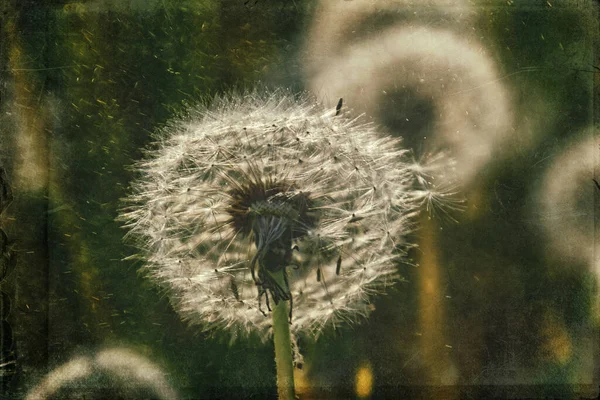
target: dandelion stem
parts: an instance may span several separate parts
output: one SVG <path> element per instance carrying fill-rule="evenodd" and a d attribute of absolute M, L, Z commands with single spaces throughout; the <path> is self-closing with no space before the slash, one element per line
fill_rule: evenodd
<path fill-rule="evenodd" d="M 280 400 L 295 400 L 294 389 L 292 347 L 289 323 L 288 302 L 281 299 L 273 308 L 272 315 L 276 366 L 277 372 L 277 378 L 278 396 Z M 280 285 L 284 285 L 283 271 L 272 274 Z"/>

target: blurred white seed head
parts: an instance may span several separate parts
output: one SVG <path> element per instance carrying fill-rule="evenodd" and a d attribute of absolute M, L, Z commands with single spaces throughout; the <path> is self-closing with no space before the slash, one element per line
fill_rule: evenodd
<path fill-rule="evenodd" d="M 156 145 L 136 167 L 140 175 L 132 185 L 132 191 L 121 217 L 129 231 L 128 236 L 139 246 L 146 260 L 145 269 L 150 277 L 166 287 L 177 311 L 192 324 L 200 324 L 207 329 L 220 328 L 229 330 L 233 337 L 256 331 L 264 338 L 270 334 L 271 320 L 259 311 L 258 289 L 251 272 L 258 260 L 273 260 L 286 270 L 293 307 L 292 332 L 307 331 L 317 335 L 326 324 L 354 320 L 369 313 L 369 296 L 392 284 L 397 277 L 395 263 L 409 244 L 405 241 L 421 204 L 434 189 L 423 185 L 415 171 L 415 164 L 397 139 L 380 135 L 375 126 L 322 107 L 308 96 L 295 97 L 287 92 L 281 91 L 271 94 L 249 94 L 225 96 L 215 99 L 210 107 L 198 107 L 175 119 L 159 132 Z"/>
<path fill-rule="evenodd" d="M 551 245 L 551 252 L 572 262 L 581 262 L 588 266 L 595 268 L 600 268 L 600 264 L 596 249 L 598 245 L 595 232 L 596 217 L 597 213 L 594 200 L 598 190 L 593 179 L 597 176 L 595 170 L 600 166 L 599 149 L 600 143 L 592 127 L 578 136 L 583 138 L 568 147 L 558 155 L 546 173 L 539 191 L 536 196 L 536 208 L 543 230 Z"/>
<path fill-rule="evenodd" d="M 127 399 L 140 399 L 173 400 L 178 397 L 166 379 L 163 371 L 147 359 L 128 349 L 122 348 L 114 348 L 101 351 L 93 357 L 85 356 L 79 356 L 53 370 L 35 387 L 28 394 L 25 400 L 76 399 L 106 399 L 110 398 Z"/>
<path fill-rule="evenodd" d="M 410 0 L 321 0 L 315 11 L 316 17 L 312 21 L 309 33 L 305 67 L 310 75 L 326 67 L 331 56 L 341 52 L 349 45 L 372 35 L 379 35 L 388 28 L 391 20 L 407 25 L 421 24 L 433 28 L 446 28 L 472 26 L 476 14 L 469 0 L 422 0 L 418 1 Z"/>
<path fill-rule="evenodd" d="M 511 137 L 513 132 L 513 115 L 510 92 L 501 80 L 493 59 L 468 27 L 474 14 L 470 1 L 431 0 L 418 2 L 408 1 L 358 0 L 350 2 L 339 0 L 322 0 L 305 47 L 304 66 L 307 85 L 327 105 L 332 105 L 341 96 L 349 107 L 364 112 L 380 121 L 395 121 L 395 125 L 402 126 L 410 120 L 422 120 L 432 136 L 419 137 L 418 143 L 428 150 L 447 147 L 457 161 L 457 172 L 463 182 L 468 183 L 481 172 L 481 167 L 501 153 L 496 150 Z M 424 104 L 432 107 L 431 116 L 417 112 Z M 423 132 L 401 131 L 394 133 L 407 137 L 422 133 Z"/>

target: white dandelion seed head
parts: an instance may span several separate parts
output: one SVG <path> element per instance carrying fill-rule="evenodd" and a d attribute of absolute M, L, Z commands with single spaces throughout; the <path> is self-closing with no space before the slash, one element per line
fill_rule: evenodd
<path fill-rule="evenodd" d="M 283 90 L 267 95 L 254 93 L 216 98 L 210 107 L 193 108 L 186 116 L 175 119 L 159 132 L 158 144 L 136 167 L 141 176 L 132 185 L 132 190 L 121 218 L 147 260 L 144 270 L 168 289 L 176 310 L 192 324 L 200 324 L 207 329 L 222 328 L 237 336 L 255 331 L 265 337 L 270 334 L 271 320 L 259 311 L 258 289 L 250 272 L 259 247 L 265 257 L 279 257 L 287 273 L 293 306 L 292 331 L 318 334 L 325 325 L 354 320 L 369 313 L 369 297 L 394 282 L 397 277 L 395 264 L 407 245 L 405 237 L 414 228 L 414 220 L 424 195 L 414 172 L 414 163 L 398 139 L 380 135 L 375 126 L 322 107 L 308 96 L 297 98 Z"/>

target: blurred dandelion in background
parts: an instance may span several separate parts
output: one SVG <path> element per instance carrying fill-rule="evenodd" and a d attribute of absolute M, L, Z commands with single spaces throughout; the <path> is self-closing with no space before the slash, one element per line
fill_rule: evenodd
<path fill-rule="evenodd" d="M 395 21 L 402 21 L 411 25 L 421 24 L 434 28 L 456 28 L 461 31 L 466 24 L 470 24 L 477 15 L 468 1 L 462 0 L 445 1 L 441 0 L 425 0 L 417 3 L 410 0 L 401 0 L 391 2 L 387 0 L 354 0 L 350 2 L 343 0 L 320 1 L 316 13 L 318 17 L 313 19 L 310 27 L 307 54 L 308 59 L 305 65 L 308 75 L 312 75 L 327 66 L 331 55 L 342 52 L 348 44 L 361 40 L 368 36 L 379 35 Z"/>
<path fill-rule="evenodd" d="M 541 187 L 536 196 L 537 213 L 545 234 L 548 240 L 548 250 L 571 263 L 582 263 L 588 266 L 599 266 L 598 260 L 594 260 L 597 245 L 595 231 L 595 218 L 596 212 L 594 204 L 595 193 L 598 189 L 594 181 L 596 174 L 595 170 L 599 165 L 599 147 L 600 143 L 594 133 L 594 129 L 590 128 L 582 134 L 576 135 L 581 139 L 570 145 L 557 156 L 543 178 Z"/>
<path fill-rule="evenodd" d="M 79 356 L 53 370 L 35 387 L 28 394 L 25 400 L 76 399 L 136 399 L 173 400 L 178 397 L 169 384 L 163 371 L 146 358 L 128 349 L 122 348 L 114 348 L 101 351 L 94 356 Z"/>
<path fill-rule="evenodd" d="M 216 98 L 210 107 L 197 107 L 170 122 L 158 133 L 156 145 L 135 168 L 139 174 L 121 217 L 129 231 L 127 235 L 141 250 L 146 262 L 144 270 L 156 281 L 167 287 L 176 310 L 192 324 L 202 324 L 206 329 L 221 328 L 231 331 L 233 338 L 256 331 L 265 339 L 270 335 L 271 322 L 265 315 L 270 301 L 291 300 L 291 332 L 307 331 L 317 336 L 326 325 L 354 321 L 370 312 L 369 296 L 380 292 L 398 278 L 396 264 L 410 245 L 405 238 L 415 227 L 414 221 L 420 206 L 437 187 L 415 172 L 416 164 L 398 139 L 380 135 L 376 126 L 323 107 L 307 95 L 295 96 L 283 90 L 268 94 L 249 93 Z M 285 282 L 276 282 L 271 276 L 284 270 Z"/>
<path fill-rule="evenodd" d="M 480 42 L 464 33 L 463 25 L 468 23 L 474 14 L 465 2 L 448 3 L 436 1 L 416 6 L 410 5 L 398 12 L 397 4 L 387 2 L 355 1 L 341 12 L 334 2 L 323 2 L 307 43 L 305 75 L 310 89 L 329 106 L 339 95 L 345 98 L 349 107 L 363 111 L 391 129 L 395 134 L 405 136 L 416 149 L 431 151 L 441 148 L 448 148 L 457 162 L 457 170 L 464 182 L 470 182 L 497 153 L 493 150 L 512 132 L 513 118 L 509 91 L 502 83 L 493 60 Z M 451 29 L 461 23 L 460 35 Z M 431 18 L 431 13 L 436 13 L 436 19 Z"/>

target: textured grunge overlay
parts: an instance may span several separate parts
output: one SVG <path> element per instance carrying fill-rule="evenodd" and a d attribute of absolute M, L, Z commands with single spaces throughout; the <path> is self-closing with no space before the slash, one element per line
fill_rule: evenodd
<path fill-rule="evenodd" d="M 296 392 L 302 398 L 597 398 L 600 382 L 598 209 L 600 200 L 598 92 L 600 77 L 598 5 L 592 0 L 38 0 L 0 1 L 0 399 L 131 398 L 273 398 L 277 392 L 269 309 L 278 301 L 290 301 Z M 286 280 L 272 278 L 283 270 Z"/>

